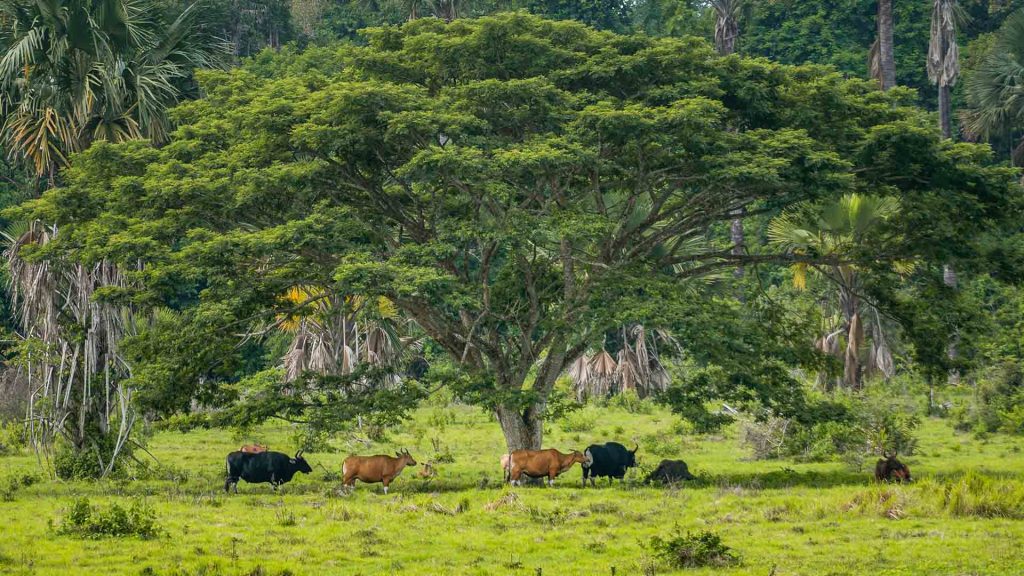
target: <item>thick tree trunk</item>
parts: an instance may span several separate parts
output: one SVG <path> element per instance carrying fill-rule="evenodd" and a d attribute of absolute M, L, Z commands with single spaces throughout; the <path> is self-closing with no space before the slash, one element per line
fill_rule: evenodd
<path fill-rule="evenodd" d="M 888 90 L 896 85 L 896 76 L 894 56 L 894 24 L 892 8 L 892 0 L 878 0 L 878 8 L 877 21 L 881 77 L 880 78 L 882 90 Z"/>
<path fill-rule="evenodd" d="M 938 90 L 939 116 L 940 128 L 943 138 L 952 138 L 951 121 L 951 100 L 950 87 L 940 83 Z"/>
<path fill-rule="evenodd" d="M 527 449 L 538 450 L 542 448 L 543 434 L 543 423 L 539 416 L 541 409 L 538 409 L 538 405 L 534 404 L 524 411 L 505 406 L 499 406 L 494 410 L 505 437 L 508 450 Z"/>

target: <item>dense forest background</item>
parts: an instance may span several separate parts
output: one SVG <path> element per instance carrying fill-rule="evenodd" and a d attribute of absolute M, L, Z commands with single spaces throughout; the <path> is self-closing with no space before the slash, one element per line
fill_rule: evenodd
<path fill-rule="evenodd" d="M 573 409 L 574 402 L 621 391 L 657 397 L 701 430 L 715 429 L 731 418 L 713 407 L 723 401 L 764 421 L 783 416 L 821 434 L 823 422 L 880 423 L 879 451 L 893 451 L 908 423 L 886 401 L 850 408 L 873 382 L 909 380 L 926 389 L 932 414 L 950 410 L 933 399 L 937 389 L 971 390 L 971 400 L 952 415 L 963 429 L 1024 433 L 1024 232 L 1016 170 L 1024 127 L 1024 0 L 720 0 L 578 1 L 367 0 L 43 1 L 1 1 L 0 35 L 4 162 L 0 169 L 0 218 L 6 241 L 0 417 L 12 422 L 33 414 L 35 440 L 99 462 L 97 473 L 111 472 L 137 418 L 180 426 L 249 425 L 276 416 L 303 423 L 314 436 L 370 422 L 385 427 L 438 385 L 496 412 L 510 445 L 539 440 L 538 417 Z M 566 120 L 585 101 L 615 98 L 613 107 L 657 106 L 679 95 L 705 94 L 721 103 L 701 110 L 725 127 L 699 142 L 712 154 L 745 151 L 729 165 L 701 164 L 726 190 L 743 189 L 747 180 L 778 179 L 778 189 L 725 196 L 730 204 L 699 213 L 700 234 L 675 236 L 651 249 L 692 257 L 658 260 L 657 273 L 643 279 L 650 260 L 628 262 L 587 301 L 588 337 L 575 344 L 537 335 L 527 355 L 511 357 L 510 366 L 562 344 L 565 358 L 533 367 L 543 401 L 520 394 L 524 381 L 503 383 L 488 358 L 474 359 L 474 336 L 499 349 L 523 334 L 482 314 L 445 327 L 428 311 L 472 309 L 471 279 L 444 288 L 443 302 L 422 306 L 415 291 L 440 290 L 424 260 L 430 250 L 456 252 L 463 235 L 489 236 L 468 216 L 424 243 L 403 243 L 411 228 L 375 229 L 379 219 L 401 222 L 406 210 L 318 204 L 331 190 L 306 181 L 307 159 L 335 146 L 367 163 L 356 172 L 317 173 L 318 178 L 412 181 L 418 209 L 431 202 L 417 195 L 455 172 L 466 179 L 484 168 L 435 164 L 377 133 L 362 109 L 337 94 L 350 125 L 304 113 L 305 108 L 328 105 L 306 92 L 356 81 L 428 85 L 430 97 L 374 84 L 362 86 L 399 125 L 386 124 L 415 142 L 425 124 L 442 127 L 437 148 L 460 136 L 486 150 L 566 131 L 582 139 L 616 135 Z M 638 67 L 631 79 L 594 67 L 576 69 L 554 56 L 535 65 L 580 100 L 571 102 L 538 85 L 505 94 L 440 93 L 430 82 L 504 79 L 491 60 L 478 64 L 457 32 L 434 31 L 431 25 L 519 10 L 623 35 L 576 32 L 580 52 L 625 68 L 639 45 L 680 51 L 679 67 L 717 55 L 723 60 L 671 85 L 672 71 Z M 177 186 L 187 165 L 253 176 L 234 190 L 235 213 Z M 538 258 L 509 248 L 492 298 L 506 299 L 510 316 L 539 298 L 506 288 L 535 265 L 515 268 L 515 258 Z M 358 260 L 375 242 L 388 244 L 405 269 Z M 521 37 L 559 44 L 566 38 L 531 19 L 520 27 Z M 811 157 L 809 174 L 784 173 L 769 160 Z M 307 266 L 273 267 L 287 241 L 310 249 L 293 255 Z M 577 314 L 567 303 L 584 289 L 568 282 L 550 314 Z M 560 231 L 551 220 L 523 220 L 502 242 L 530 230 Z M 512 77 L 528 76 L 530 47 L 521 45 L 522 59 L 508 62 Z M 400 41 L 433 35 L 453 41 L 442 50 Z M 606 111 L 621 122 L 619 137 L 651 138 L 652 134 Z M 548 149 L 529 149 L 545 167 L 567 160 Z M 601 227 L 574 212 L 560 216 L 582 231 Z M 403 160 L 395 165 L 370 158 L 370 143 Z M 565 328 L 533 318 L 528 337 Z M 646 222 L 642 214 L 624 211 L 619 219 L 625 229 Z M 215 135 L 239 163 L 208 152 Z M 481 118 L 500 128 L 486 138 L 473 131 Z M 278 171 L 260 171 L 292 153 L 299 160 Z M 671 292 L 673 305 L 656 309 L 647 299 Z M 185 250 L 187 263 L 158 250 L 161 244 Z M 277 130 L 296 130 L 297 142 L 277 142 Z M 246 276 L 263 265 L 274 270 L 259 282 Z M 896 83 L 885 80 L 887 44 Z M 508 112 L 504 121 L 488 117 L 488 106 Z M 808 142 L 786 131 L 791 127 L 814 136 Z M 433 108 L 474 111 L 474 119 Z M 718 93 L 696 80 L 715 77 Z M 881 19 L 892 17 L 888 45 Z M 752 157 L 751 174 L 736 173 Z M 586 83 L 607 73 L 607 85 Z M 279 100 L 260 101 L 261 89 Z"/>

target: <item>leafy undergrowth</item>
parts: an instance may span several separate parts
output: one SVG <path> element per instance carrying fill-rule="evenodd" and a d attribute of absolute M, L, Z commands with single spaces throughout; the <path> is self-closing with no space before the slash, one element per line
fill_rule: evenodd
<path fill-rule="evenodd" d="M 0 504 L 4 538 L 0 539 L 0 574 L 216 575 L 271 574 L 531 575 L 620 574 L 734 574 L 821 575 L 872 574 L 876 575 L 1017 574 L 1019 567 L 1018 542 L 1024 540 L 1024 465 L 1020 438 L 996 434 L 982 439 L 954 432 L 944 420 L 925 420 L 917 454 L 906 460 L 917 481 L 907 485 L 875 485 L 868 468 L 858 471 L 837 462 L 750 461 L 732 429 L 718 436 L 688 436 L 664 410 L 615 407 L 589 408 L 579 420 L 549 426 L 546 444 L 564 451 L 607 440 L 640 443 L 640 466 L 622 482 L 599 481 L 597 489 L 581 488 L 578 466 L 557 479 L 555 487 L 505 488 L 498 460 L 505 450 L 497 424 L 478 408 L 426 404 L 408 424 L 377 441 L 358 434 L 331 439 L 331 451 L 306 454 L 315 472 L 298 476 L 275 495 L 268 485 L 240 484 L 238 496 L 223 493 L 224 455 L 242 443 L 257 441 L 293 454 L 295 430 L 279 425 L 238 434 L 225 430 L 158 433 L 147 446 L 160 463 L 133 469 L 127 477 L 98 482 L 42 480 L 34 455 L 1 457 L 0 487 L 12 487 Z M 406 446 L 419 462 L 431 461 L 437 476 L 425 480 L 409 470 L 395 481 L 386 497 L 377 485 L 358 484 L 354 493 L 340 489 L 340 463 L 350 453 L 389 453 Z M 683 458 L 699 480 L 666 487 L 643 486 L 640 479 L 663 458 Z M 697 558 L 718 548 L 707 533 L 743 564 L 708 555 L 710 566 L 677 568 L 650 545 L 660 537 L 679 558 Z M 152 530 L 125 521 L 136 502 L 144 502 Z M 69 519 L 83 497 L 91 511 L 78 530 Z"/>

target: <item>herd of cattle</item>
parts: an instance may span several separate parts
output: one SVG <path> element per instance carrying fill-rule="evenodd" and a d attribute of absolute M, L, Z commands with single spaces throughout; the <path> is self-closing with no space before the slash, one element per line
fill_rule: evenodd
<path fill-rule="evenodd" d="M 583 487 L 590 480 L 591 486 L 595 486 L 597 477 L 623 480 L 629 468 L 637 466 L 636 453 L 640 446 L 630 450 L 616 441 L 603 444 L 593 444 L 582 452 L 574 451 L 564 454 L 555 449 L 537 450 L 515 450 L 503 455 L 500 460 L 505 482 L 514 486 L 521 485 L 525 476 L 531 479 L 546 479 L 549 486 L 553 485 L 555 478 L 579 463 L 583 471 Z M 236 494 L 239 479 L 252 483 L 270 483 L 274 489 L 290 481 L 296 473 L 312 473 L 312 468 L 299 451 L 292 457 L 280 452 L 269 451 L 265 445 L 245 445 L 227 456 L 227 476 L 224 487 L 227 493 L 233 487 Z M 387 494 L 390 483 L 401 474 L 404 468 L 418 464 L 406 449 L 394 455 L 348 456 L 342 465 L 343 485 L 351 490 L 357 480 L 367 483 L 383 483 L 383 492 Z M 643 480 L 645 484 L 655 482 L 668 484 L 695 479 L 684 461 L 665 459 Z M 891 454 L 884 459 L 879 459 L 875 469 L 875 479 L 880 482 L 911 482 L 910 469 Z M 425 478 L 434 476 L 434 469 L 427 462 L 417 475 Z"/>

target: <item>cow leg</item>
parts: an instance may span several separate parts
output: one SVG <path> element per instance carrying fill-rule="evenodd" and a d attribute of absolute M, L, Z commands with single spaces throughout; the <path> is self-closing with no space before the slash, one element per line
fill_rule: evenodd
<path fill-rule="evenodd" d="M 584 467 L 582 470 L 583 470 L 582 484 L 583 488 L 586 488 L 587 480 L 589 476 L 589 468 Z"/>
<path fill-rule="evenodd" d="M 225 493 L 230 493 L 231 488 L 232 484 L 237 485 L 237 479 L 233 478 L 232 476 L 228 476 L 225 481 L 224 487 Z M 237 492 L 237 487 L 236 490 Z"/>

